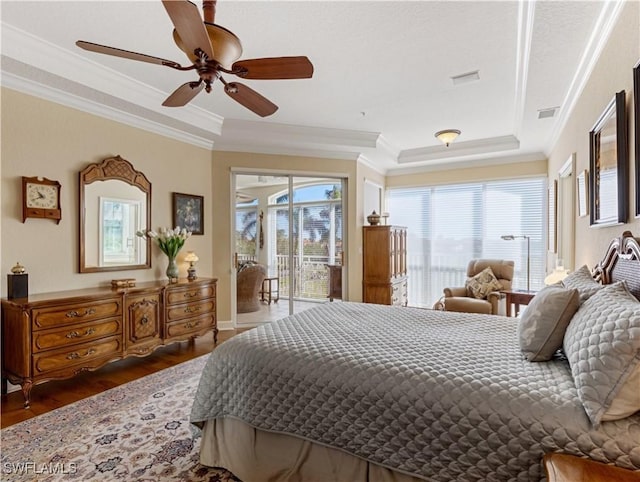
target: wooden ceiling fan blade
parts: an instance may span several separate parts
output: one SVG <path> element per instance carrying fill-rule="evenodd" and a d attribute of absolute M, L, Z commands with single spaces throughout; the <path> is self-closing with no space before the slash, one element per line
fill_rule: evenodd
<path fill-rule="evenodd" d="M 209 36 L 199 13 L 198 8 L 195 4 L 187 0 L 161 0 L 181 40 L 190 52 L 194 52 L 199 49 L 203 51 L 209 59 L 214 59 L 213 50 Z"/>
<path fill-rule="evenodd" d="M 262 117 L 265 117 L 271 115 L 277 111 L 278 107 L 266 98 L 247 86 L 236 82 L 225 83 L 225 92 L 232 98 L 245 107 Z"/>
<path fill-rule="evenodd" d="M 85 50 L 108 55 L 155 64 L 168 66 L 176 68 L 181 68 L 180 64 L 173 61 L 168 60 L 143 54 L 116 48 L 93 43 L 80 40 L 76 42 L 77 46 Z"/>
<path fill-rule="evenodd" d="M 162 106 L 173 107 L 180 107 L 185 105 L 193 99 L 204 87 L 204 82 L 200 81 L 199 82 L 193 81 L 195 82 L 189 82 L 182 85 L 178 88 L 163 102 Z"/>
<path fill-rule="evenodd" d="M 251 59 L 243 60 L 235 62 L 232 67 L 232 71 L 241 70 L 237 75 L 242 78 L 251 79 L 271 80 L 282 79 L 294 79 L 311 78 L 313 74 L 314 69 L 312 64 L 306 56 L 299 56 L 297 57 L 282 57 Z"/>

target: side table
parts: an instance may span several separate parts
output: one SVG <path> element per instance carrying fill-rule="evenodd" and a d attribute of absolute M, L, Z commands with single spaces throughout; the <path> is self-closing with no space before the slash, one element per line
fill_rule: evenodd
<path fill-rule="evenodd" d="M 536 293 L 535 291 L 517 290 L 511 291 L 501 291 L 501 293 L 505 294 L 506 300 L 506 316 L 513 316 L 518 316 L 520 309 L 520 305 L 528 305 L 535 295 Z M 513 315 L 512 314 L 512 305 L 513 307 Z"/>
<path fill-rule="evenodd" d="M 262 285 L 260 293 L 261 297 L 261 301 L 265 301 L 269 304 L 273 301 L 275 304 L 279 299 L 279 277 L 269 277 L 264 279 Z"/>

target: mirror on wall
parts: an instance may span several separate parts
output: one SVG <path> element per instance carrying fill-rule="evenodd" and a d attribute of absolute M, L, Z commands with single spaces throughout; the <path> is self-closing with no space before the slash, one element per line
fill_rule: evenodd
<path fill-rule="evenodd" d="M 591 226 L 602 226 L 626 223 L 628 208 L 628 152 L 625 91 L 617 92 L 590 132 L 590 222 Z"/>
<path fill-rule="evenodd" d="M 151 268 L 150 240 L 136 236 L 136 231 L 149 229 L 151 218 L 151 184 L 143 173 L 135 170 L 130 162 L 120 157 L 116 156 L 88 166 L 79 174 L 80 228 L 80 242 L 79 269 L 81 273 Z"/>

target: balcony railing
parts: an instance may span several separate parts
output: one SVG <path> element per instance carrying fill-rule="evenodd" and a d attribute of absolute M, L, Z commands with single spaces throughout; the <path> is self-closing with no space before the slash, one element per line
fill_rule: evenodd
<path fill-rule="evenodd" d="M 287 299 L 289 295 L 290 279 L 290 273 L 293 272 L 293 295 L 294 299 L 305 300 L 315 300 L 326 299 L 328 296 L 328 271 L 327 264 L 330 264 L 330 258 L 327 256 L 297 256 L 293 257 L 293 265 L 291 265 L 288 255 L 277 255 L 275 258 L 275 275 L 279 278 L 280 290 L 280 296 Z M 337 263 L 339 259 L 339 256 L 331 260 L 331 264 Z M 269 265 L 269 273 L 273 273 L 272 267 Z"/>

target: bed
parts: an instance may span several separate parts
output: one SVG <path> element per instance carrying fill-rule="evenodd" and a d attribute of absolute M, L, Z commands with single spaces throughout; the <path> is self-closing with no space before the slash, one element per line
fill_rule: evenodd
<path fill-rule="evenodd" d="M 640 262 L 640 244 L 627 232 L 612 241 L 601 263 L 586 278 L 572 277 L 559 289 L 581 297 L 560 336 L 563 350 L 553 350 L 547 361 L 531 362 L 523 354 L 523 319 L 345 302 L 329 303 L 237 335 L 213 351 L 203 371 L 191 412 L 191 421 L 202 430 L 200 458 L 203 465 L 226 468 L 245 482 L 267 480 L 338 481 L 488 481 L 492 480 L 535 481 L 544 480 L 543 454 L 558 451 L 640 471 L 640 413 L 612 415 L 624 388 L 633 401 L 640 398 L 640 386 L 631 385 L 640 377 Z M 593 328 L 607 318 L 603 329 L 615 331 L 615 340 Z M 535 320 L 535 306 L 528 318 Z"/>

